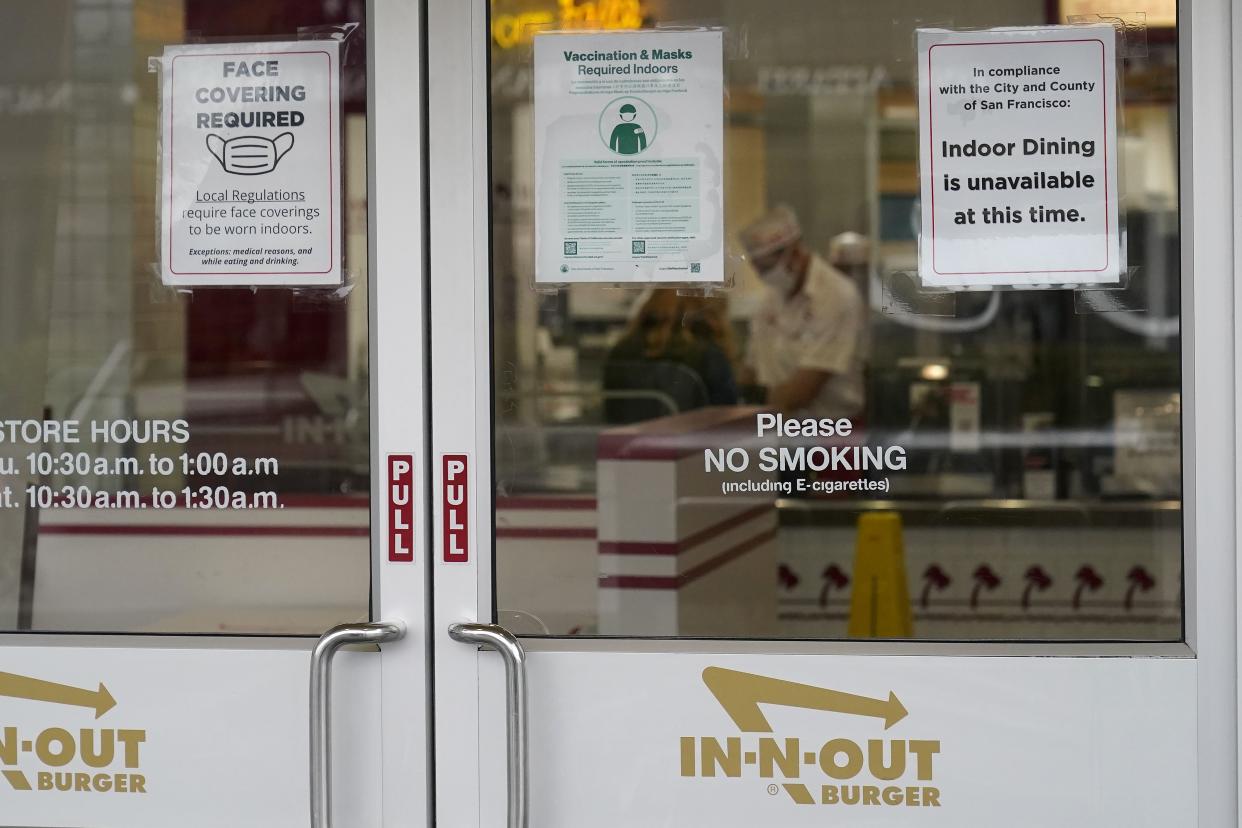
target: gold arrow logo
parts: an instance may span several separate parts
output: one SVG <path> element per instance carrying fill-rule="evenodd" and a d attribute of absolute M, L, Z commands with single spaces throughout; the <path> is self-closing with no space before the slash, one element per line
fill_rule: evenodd
<path fill-rule="evenodd" d="M 867 697 L 774 678 L 716 667 L 707 667 L 702 674 L 704 682 L 726 712 L 742 732 L 772 732 L 772 728 L 760 708 L 759 704 L 766 704 L 871 717 L 882 719 L 886 730 L 907 716 L 907 710 L 891 690 L 887 700 Z"/>
<path fill-rule="evenodd" d="M 0 672 L 0 696 L 89 708 L 94 709 L 96 720 L 117 705 L 115 700 L 104 685 L 100 683 L 97 690 L 92 690 L 51 682 L 10 673 Z"/>

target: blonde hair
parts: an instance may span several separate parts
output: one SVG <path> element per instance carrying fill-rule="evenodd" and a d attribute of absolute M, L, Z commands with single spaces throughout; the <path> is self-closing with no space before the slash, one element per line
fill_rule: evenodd
<path fill-rule="evenodd" d="M 736 362 L 737 350 L 733 328 L 728 316 L 728 301 L 722 296 L 682 296 L 682 323 L 692 336 L 704 336 L 721 350 L 732 364 Z M 704 324 L 700 326 L 696 325 L 700 320 Z"/>
<path fill-rule="evenodd" d="M 728 317 L 728 305 L 724 297 L 681 296 L 672 288 L 657 288 L 652 291 L 628 325 L 625 336 L 640 339 L 648 356 L 657 356 L 676 344 L 688 344 L 697 339 L 705 339 L 720 348 L 732 364 L 736 361 L 737 350 L 732 327 Z"/>
<path fill-rule="evenodd" d="M 642 342 L 644 354 L 649 357 L 659 356 L 678 340 L 686 338 L 680 324 L 681 320 L 680 298 L 673 289 L 661 288 L 652 291 L 643 302 L 638 312 L 630 321 L 625 334 L 626 338 L 632 337 Z"/>

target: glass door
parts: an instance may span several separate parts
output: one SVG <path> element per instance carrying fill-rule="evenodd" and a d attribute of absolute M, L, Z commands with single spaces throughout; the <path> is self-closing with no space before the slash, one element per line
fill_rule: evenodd
<path fill-rule="evenodd" d="M 976 32 L 1031 26 L 1053 38 L 1084 22 L 1082 4 L 597 2 L 433 1 L 428 4 L 431 295 L 436 814 L 441 823 L 466 826 L 903 825 L 1073 825 L 1230 823 L 1236 818 L 1233 672 L 1232 465 L 1213 462 L 1233 441 L 1233 371 L 1210 343 L 1231 341 L 1229 250 L 1229 189 L 1213 171 L 1229 165 L 1224 5 L 1148 4 L 1141 48 L 1134 26 L 1118 53 L 1117 129 L 1126 275 L 1107 291 L 1068 282 L 927 290 L 917 281 L 921 163 L 918 29 Z M 697 46 L 653 47 L 693 36 L 720 55 L 717 88 L 686 69 Z M 687 254 L 714 221 L 723 228 L 719 252 Z M 608 93 L 597 118 L 580 115 L 582 99 Z M 1031 71 L 1015 50 L 997 77 Z M 676 96 L 695 84 L 713 102 Z M 703 290 L 714 257 L 724 277 Z"/>
<path fill-rule="evenodd" d="M 426 811 L 424 574 L 426 522 L 413 498 L 425 496 L 421 250 L 422 190 L 419 95 L 421 24 L 413 5 L 347 3 L 69 0 L 10 9 L 14 38 L 0 68 L 0 574 L 0 809 L 7 824 L 35 826 L 376 826 L 420 823 Z"/>

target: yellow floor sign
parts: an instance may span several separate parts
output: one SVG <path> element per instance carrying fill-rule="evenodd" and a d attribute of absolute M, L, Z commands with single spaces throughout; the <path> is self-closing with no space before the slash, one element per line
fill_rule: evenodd
<path fill-rule="evenodd" d="M 909 638 L 913 636 L 911 611 L 905 567 L 901 516 L 895 512 L 871 512 L 859 517 L 848 631 L 848 636 L 862 638 Z"/>

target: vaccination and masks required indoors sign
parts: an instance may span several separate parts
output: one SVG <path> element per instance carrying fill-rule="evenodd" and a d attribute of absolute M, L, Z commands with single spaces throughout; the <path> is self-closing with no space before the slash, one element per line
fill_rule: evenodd
<path fill-rule="evenodd" d="M 341 281 L 341 229 L 339 44 L 331 39 L 290 42 L 167 46 L 162 57 L 161 134 L 161 277 L 164 284 L 178 286 L 340 285 Z"/>
<path fill-rule="evenodd" d="M 723 180 L 723 65 L 722 32 L 714 30 L 586 34 L 541 33 L 534 38 L 536 230 L 536 283 L 722 283 L 724 279 Z"/>
<path fill-rule="evenodd" d="M 1109 24 L 974 31 L 919 30 L 918 38 L 921 198 L 919 273 L 923 285 L 941 287 L 1116 284 L 1124 270 L 1118 216 L 1116 30 Z"/>

